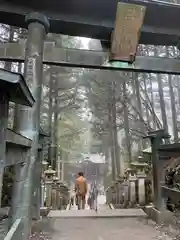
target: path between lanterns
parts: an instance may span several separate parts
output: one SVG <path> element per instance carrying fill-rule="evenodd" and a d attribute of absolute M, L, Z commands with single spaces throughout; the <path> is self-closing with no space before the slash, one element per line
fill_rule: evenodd
<path fill-rule="evenodd" d="M 162 237 L 163 234 L 155 227 L 155 224 L 151 224 L 147 221 L 146 214 L 140 209 L 116 209 L 112 210 L 107 207 L 102 200 L 103 204 L 99 204 L 99 208 L 98 213 L 92 210 L 87 209 L 78 211 L 74 206 L 71 210 L 59 211 L 51 211 L 49 214 L 51 224 L 52 234 L 52 240 L 110 240 L 121 240 L 119 239 L 128 240 L 142 240 L 165 239 L 167 240 L 172 239 L 166 236 Z"/>

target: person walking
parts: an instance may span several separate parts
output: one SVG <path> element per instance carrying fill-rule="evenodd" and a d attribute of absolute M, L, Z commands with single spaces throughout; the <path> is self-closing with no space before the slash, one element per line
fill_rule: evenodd
<path fill-rule="evenodd" d="M 77 202 L 78 210 L 83 209 L 85 209 L 86 198 L 87 190 L 88 190 L 86 178 L 84 176 L 83 172 L 79 172 L 78 174 L 78 178 L 76 180 L 75 185 L 75 189 Z"/>

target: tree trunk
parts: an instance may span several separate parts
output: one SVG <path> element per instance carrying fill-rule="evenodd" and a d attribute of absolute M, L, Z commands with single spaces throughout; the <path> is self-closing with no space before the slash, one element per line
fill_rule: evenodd
<path fill-rule="evenodd" d="M 155 129 L 156 129 L 157 126 L 156 121 L 156 116 L 154 104 L 154 98 L 152 84 L 152 76 L 153 75 L 149 74 L 149 81 L 150 85 L 149 83 L 150 89 L 150 96 L 151 102 L 150 100 L 151 104 L 153 119 L 152 128 Z"/>
<path fill-rule="evenodd" d="M 164 97 L 163 89 L 163 85 L 162 81 L 161 76 L 159 73 L 157 76 L 158 85 L 158 89 L 160 100 L 161 115 L 162 115 L 163 128 L 167 131 L 168 131 L 168 127 L 167 120 L 166 111 Z"/>
<path fill-rule="evenodd" d="M 139 83 L 138 74 L 134 73 L 133 75 L 133 79 L 135 88 L 136 97 L 137 105 L 137 109 L 139 113 L 140 116 L 139 121 L 140 125 L 139 127 L 141 131 L 145 136 L 146 132 L 145 130 L 144 123 L 140 120 L 143 119 L 143 114 L 141 100 L 140 92 Z M 142 150 L 142 148 L 144 149 L 146 145 L 145 144 L 145 143 L 142 138 L 141 136 L 139 147 L 139 150 Z"/>
<path fill-rule="evenodd" d="M 48 150 L 48 161 L 51 166 L 52 166 L 53 163 L 51 158 L 52 154 L 51 155 L 52 149 L 52 123 L 53 107 L 53 102 L 52 104 L 53 96 L 53 85 L 52 72 L 53 74 L 52 70 L 52 66 L 50 71 L 49 86 L 49 91 L 48 98 L 49 96 L 48 107 L 48 127 L 50 140 L 50 144 Z"/>
<path fill-rule="evenodd" d="M 14 35 L 15 31 L 13 26 L 10 26 L 9 30 L 9 34 L 8 41 L 9 43 L 13 42 L 14 38 Z M 12 62 L 5 62 L 4 68 L 9 71 L 11 71 Z"/>
<path fill-rule="evenodd" d="M 161 122 L 155 112 L 154 107 L 152 104 L 150 98 L 149 100 L 148 92 L 147 94 L 141 86 L 141 90 L 143 93 L 144 95 L 145 93 L 146 99 L 145 101 L 143 97 L 141 97 L 144 102 L 144 105 L 145 103 L 147 109 L 148 109 L 150 113 L 153 117 L 154 118 L 152 118 L 154 122 L 155 120 L 155 124 L 158 128 L 162 128 L 162 126 Z M 151 127 L 149 126 L 148 130 L 149 128 L 151 131 Z M 156 129 L 155 127 L 154 129 Z"/>
<path fill-rule="evenodd" d="M 58 107 L 59 109 L 58 102 L 58 92 L 57 83 L 58 79 L 56 76 L 54 80 L 53 78 L 53 109 L 54 109 L 53 113 L 54 117 L 53 119 L 53 123 L 52 128 L 53 126 L 52 133 L 52 148 L 51 157 L 52 165 L 53 169 L 56 169 L 57 157 L 57 136 L 58 114 Z"/>
<path fill-rule="evenodd" d="M 146 103 L 149 103 L 148 102 L 149 98 L 148 100 L 147 85 L 147 76 L 144 72 L 142 75 L 144 88 L 145 94 L 145 99 Z M 147 126 L 148 124 L 148 129 L 150 129 L 150 119 L 149 110 L 147 106 L 147 104 L 146 105 L 145 103 L 146 118 Z"/>
<path fill-rule="evenodd" d="M 178 102 L 179 108 L 180 110 L 180 81 L 179 76 L 175 76 L 177 85 L 178 98 Z"/>
<path fill-rule="evenodd" d="M 173 126 L 173 131 L 174 141 L 177 142 L 178 142 L 178 134 L 177 119 L 176 105 L 175 101 L 175 97 L 173 89 L 172 80 L 172 75 L 168 75 L 169 92 L 170 93 L 171 107 L 172 118 Z M 166 54 L 168 58 L 169 56 L 169 50 L 167 46 L 166 48 Z"/>
<path fill-rule="evenodd" d="M 108 164 L 109 162 L 109 146 L 108 133 L 106 132 L 102 134 L 100 140 L 101 138 L 102 146 L 101 150 L 102 148 L 101 152 L 104 154 L 105 158 L 105 164 Z"/>
<path fill-rule="evenodd" d="M 131 139 L 129 125 L 128 110 L 127 96 L 126 89 L 126 82 L 124 82 L 123 85 L 123 94 L 124 110 L 124 126 L 126 141 L 127 150 L 129 163 L 132 161 L 131 144 Z"/>
<path fill-rule="evenodd" d="M 175 102 L 175 98 L 172 84 L 172 76 L 170 75 L 168 75 L 168 80 L 169 88 L 171 103 L 172 120 L 173 124 L 173 131 L 174 141 L 177 142 L 178 142 L 178 134 L 177 119 L 176 106 Z"/>
<path fill-rule="evenodd" d="M 108 110 L 109 124 L 108 128 L 109 132 L 109 142 L 110 150 L 111 158 L 112 174 L 112 181 L 115 181 L 116 179 L 116 167 L 115 154 L 114 147 L 113 134 L 112 119 L 112 113 L 111 104 L 112 103 L 108 102 Z"/>
<path fill-rule="evenodd" d="M 120 161 L 121 161 L 120 156 L 120 149 L 118 141 L 117 127 L 116 118 L 116 90 L 115 92 L 116 86 L 114 82 L 112 82 L 112 100 L 111 104 L 112 112 L 112 119 L 113 135 L 113 142 L 115 154 L 116 167 L 117 177 L 120 178 L 118 177 L 122 178 L 123 173 L 122 164 Z"/>
<path fill-rule="evenodd" d="M 161 113 L 163 125 L 163 127 L 168 133 L 168 126 L 167 121 L 166 110 L 164 98 L 163 88 L 162 77 L 161 79 L 161 74 L 157 74 L 158 91 L 159 92 L 160 102 Z M 157 49 L 155 46 L 154 55 L 157 56 L 158 54 Z M 168 142 L 168 140 L 165 141 Z"/>
<path fill-rule="evenodd" d="M 4 95 L 1 91 L 0 98 L 0 117 L 1 121 L 0 132 L 0 206 L 1 208 L 2 193 L 3 181 L 4 171 L 4 167 L 6 159 L 6 134 L 8 123 L 8 116 L 9 104 L 9 100 L 7 95 L 5 92 Z"/>

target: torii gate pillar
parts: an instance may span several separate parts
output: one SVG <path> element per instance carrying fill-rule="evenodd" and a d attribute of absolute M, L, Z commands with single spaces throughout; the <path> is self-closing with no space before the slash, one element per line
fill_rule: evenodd
<path fill-rule="evenodd" d="M 19 177 L 19 181 L 17 181 L 16 188 L 16 192 L 21 194 L 16 194 L 16 198 L 13 198 L 12 207 L 12 223 L 18 218 L 24 218 L 24 224 L 23 228 L 25 240 L 28 233 L 28 229 L 29 221 L 34 214 L 35 214 L 38 219 L 40 213 L 40 209 L 36 209 L 36 211 L 31 211 L 36 207 L 32 201 L 32 198 L 36 198 L 37 193 L 38 189 L 37 185 L 33 179 L 37 179 L 34 175 L 34 171 L 37 166 L 38 146 L 39 138 L 40 116 L 41 95 L 42 89 L 43 52 L 44 42 L 45 36 L 49 29 L 49 22 L 47 18 L 43 15 L 37 12 L 32 12 L 26 16 L 25 20 L 28 26 L 28 34 L 26 44 L 25 58 L 24 73 L 25 78 L 35 100 L 35 103 L 32 109 L 19 105 L 16 106 L 14 126 L 15 131 L 32 140 L 32 144 L 30 152 L 27 163 L 22 167 L 17 177 Z M 32 209 L 30 209 L 32 205 Z M 38 206 L 37 202 L 36 204 Z"/>

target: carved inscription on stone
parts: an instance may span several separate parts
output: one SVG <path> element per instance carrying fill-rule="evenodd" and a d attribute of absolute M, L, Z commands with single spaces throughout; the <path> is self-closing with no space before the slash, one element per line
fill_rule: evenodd
<path fill-rule="evenodd" d="M 112 42 L 111 47 L 110 60 L 115 61 L 125 61 L 130 62 L 132 63 L 135 59 L 136 51 L 138 44 L 140 33 L 141 26 L 142 26 L 146 8 L 143 6 L 132 4 L 128 4 L 119 2 L 117 8 L 116 18 L 114 31 L 112 35 Z"/>
<path fill-rule="evenodd" d="M 34 77 L 36 77 L 35 75 L 36 71 L 35 70 L 36 62 L 36 58 L 34 57 L 28 57 L 27 62 L 27 69 L 25 69 L 25 74 L 26 82 L 33 96 L 34 94 L 34 92 L 32 92 L 33 88 Z M 23 111 L 25 113 L 22 113 L 28 115 L 29 122 L 31 122 L 33 112 L 28 110 L 28 108 L 23 108 L 22 112 Z"/>
<path fill-rule="evenodd" d="M 29 57 L 27 60 L 27 64 L 26 77 L 26 81 L 28 85 L 29 88 L 32 89 L 33 79 L 33 78 L 35 74 L 35 69 L 36 59 L 33 57 Z"/>

